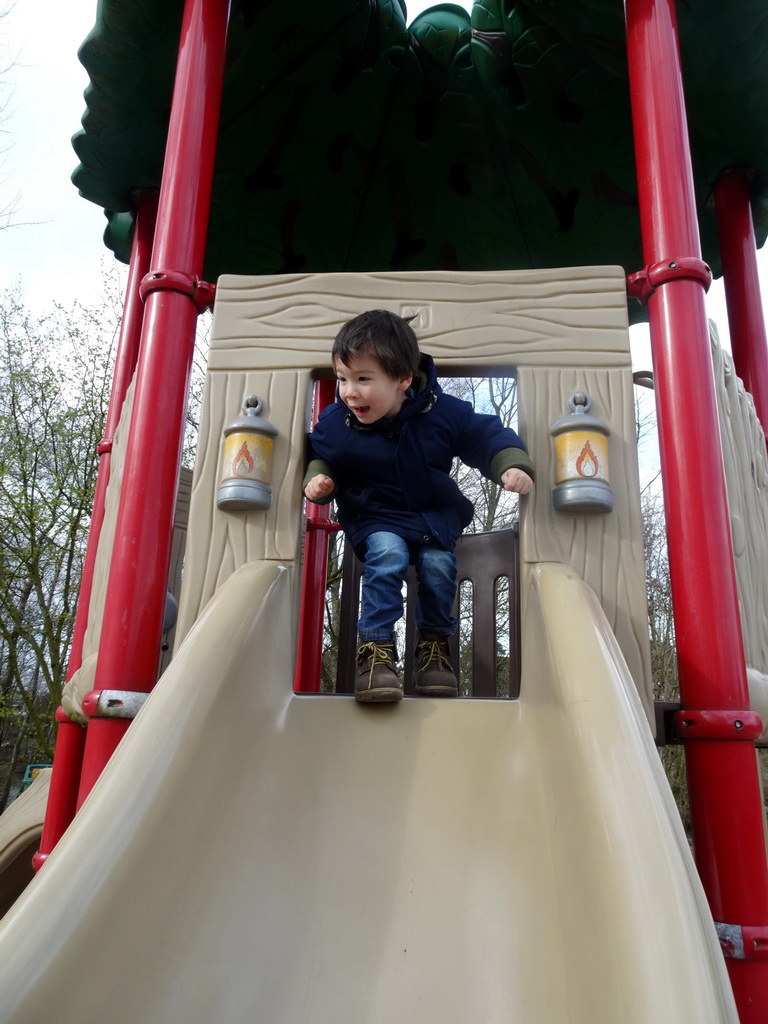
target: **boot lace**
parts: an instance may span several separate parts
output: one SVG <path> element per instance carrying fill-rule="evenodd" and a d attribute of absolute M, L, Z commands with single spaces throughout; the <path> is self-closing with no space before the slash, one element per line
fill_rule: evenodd
<path fill-rule="evenodd" d="M 373 672 L 377 665 L 383 665 L 390 668 L 393 668 L 394 650 L 392 645 L 384 645 L 380 644 L 375 641 L 371 641 L 361 644 L 358 650 L 358 661 L 361 671 L 365 666 L 365 662 L 369 660 L 368 668 L 369 682 L 372 681 Z"/>
<path fill-rule="evenodd" d="M 448 649 L 446 641 L 429 640 L 421 640 L 418 644 L 418 651 L 419 671 L 423 673 L 433 662 L 437 663 L 438 670 L 443 666 L 451 672 L 450 662 L 448 656 Z"/>

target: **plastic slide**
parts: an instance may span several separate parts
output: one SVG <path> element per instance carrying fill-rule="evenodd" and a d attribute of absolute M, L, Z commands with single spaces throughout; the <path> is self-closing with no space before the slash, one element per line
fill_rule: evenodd
<path fill-rule="evenodd" d="M 564 564 L 537 564 L 526 603 L 522 698 L 517 702 L 407 699 L 397 706 L 357 706 L 352 698 L 291 694 L 292 651 L 289 574 L 274 563 L 248 563 L 229 578 L 202 614 L 67 834 L 2 924 L 0 935 L 0 1019 L 6 1024 L 191 1024 L 510 1024 L 623 1024 L 736 1022 L 736 1012 L 712 921 L 641 709 L 621 655 L 591 590 Z"/>
<path fill-rule="evenodd" d="M 6 912 L 33 878 L 32 857 L 39 847 L 50 784 L 51 769 L 42 769 L 28 788 L 12 802 L 0 818 L 0 916 Z"/>

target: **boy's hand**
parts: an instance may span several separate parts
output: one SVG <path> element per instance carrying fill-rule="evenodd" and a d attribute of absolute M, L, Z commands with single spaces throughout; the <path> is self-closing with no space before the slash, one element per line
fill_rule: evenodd
<path fill-rule="evenodd" d="M 334 483 L 332 479 L 326 475 L 319 474 L 310 479 L 305 488 L 304 493 L 308 500 L 316 502 L 326 497 L 332 493 L 334 489 Z"/>
<path fill-rule="evenodd" d="M 526 472 L 518 468 L 511 468 L 502 473 L 501 480 L 505 490 L 524 495 L 529 493 L 533 485 L 533 480 Z"/>

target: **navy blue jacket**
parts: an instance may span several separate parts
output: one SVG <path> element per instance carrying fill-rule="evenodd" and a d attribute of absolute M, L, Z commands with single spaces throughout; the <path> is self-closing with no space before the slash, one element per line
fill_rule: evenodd
<path fill-rule="evenodd" d="M 310 461 L 304 484 L 318 473 L 326 473 L 334 480 L 335 490 L 326 500 L 336 499 L 339 522 L 359 556 L 364 550 L 364 540 L 371 532 L 386 531 L 400 535 L 409 542 L 430 543 L 452 551 L 463 529 L 471 522 L 474 508 L 450 475 L 454 456 L 498 483 L 504 470 L 516 466 L 533 476 L 533 467 L 517 434 L 493 415 L 476 413 L 471 404 L 443 393 L 438 383 L 432 358 L 423 354 L 420 366 L 420 391 L 413 397 L 407 397 L 395 419 L 383 418 L 370 426 L 362 424 L 339 398 L 322 412 L 309 438 Z"/>

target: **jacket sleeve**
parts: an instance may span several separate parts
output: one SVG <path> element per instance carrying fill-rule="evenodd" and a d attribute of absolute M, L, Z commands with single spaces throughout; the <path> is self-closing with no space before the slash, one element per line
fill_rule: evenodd
<path fill-rule="evenodd" d="M 479 470 L 484 475 L 498 484 L 501 480 L 501 476 L 508 468 L 518 468 L 524 471 L 534 480 L 534 468 L 521 440 L 515 431 L 503 425 L 498 416 L 475 412 L 467 402 L 468 410 L 461 434 L 458 455 L 464 463 Z"/>
<path fill-rule="evenodd" d="M 334 488 L 331 494 L 316 502 L 321 505 L 328 504 L 336 495 L 339 482 L 337 473 L 334 468 L 332 459 L 335 448 L 327 435 L 324 420 L 332 407 L 323 411 L 315 427 L 307 439 L 307 466 L 302 484 L 302 492 L 313 477 L 319 474 L 327 475 L 333 480 Z"/>
<path fill-rule="evenodd" d="M 336 494 L 338 486 L 336 475 L 331 464 L 322 459 L 313 459 L 308 463 L 302 483 L 302 493 L 313 476 L 320 474 L 328 475 L 334 482 L 334 487 L 332 492 L 323 498 L 314 502 L 316 504 L 323 505 L 332 501 Z"/>
<path fill-rule="evenodd" d="M 525 472 L 535 481 L 535 472 L 533 464 L 530 458 L 523 448 L 519 447 L 504 448 L 491 459 L 491 478 L 500 485 L 502 475 L 507 469 L 516 468 Z"/>

